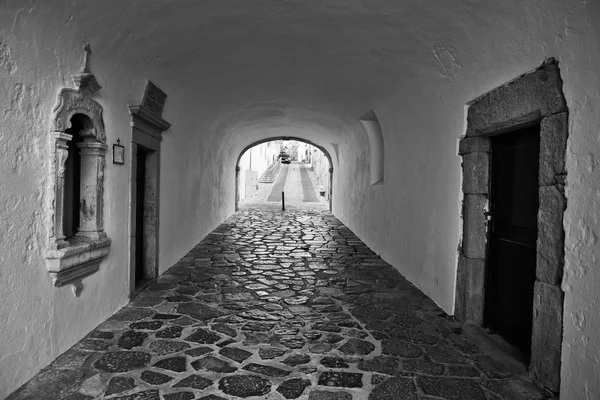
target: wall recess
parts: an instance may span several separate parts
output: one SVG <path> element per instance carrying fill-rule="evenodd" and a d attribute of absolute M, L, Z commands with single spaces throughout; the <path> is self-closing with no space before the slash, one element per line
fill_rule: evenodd
<path fill-rule="evenodd" d="M 81 70 L 73 78 L 76 88 L 64 88 L 59 91 L 56 104 L 52 112 L 51 131 L 49 136 L 50 166 L 48 172 L 48 238 L 45 252 L 46 266 L 56 287 L 71 285 L 75 296 L 79 296 L 83 288 L 82 280 L 99 270 L 100 261 L 108 254 L 111 241 L 104 231 L 103 221 L 104 199 L 103 201 L 105 156 L 107 148 L 101 105 L 91 98 L 101 87 L 89 67 L 90 45 L 86 44 L 84 48 L 84 61 Z"/>

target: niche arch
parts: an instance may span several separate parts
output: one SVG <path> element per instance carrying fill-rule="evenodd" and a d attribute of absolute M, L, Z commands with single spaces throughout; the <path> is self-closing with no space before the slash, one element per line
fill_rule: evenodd
<path fill-rule="evenodd" d="M 292 136 L 277 136 L 259 140 L 247 145 L 238 155 L 235 165 L 235 211 L 239 211 L 239 175 L 240 169 L 239 164 L 242 157 L 246 151 L 255 146 L 264 143 L 272 141 L 283 140 L 289 141 L 290 140 L 299 141 L 314 146 L 323 152 L 327 158 L 330 166 L 329 169 L 329 211 L 332 211 L 333 183 L 333 174 L 334 170 L 333 165 L 333 160 L 329 152 L 324 147 L 306 139 Z"/>

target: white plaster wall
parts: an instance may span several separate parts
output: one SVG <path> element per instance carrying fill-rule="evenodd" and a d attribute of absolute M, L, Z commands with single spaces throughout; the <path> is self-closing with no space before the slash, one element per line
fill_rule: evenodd
<path fill-rule="evenodd" d="M 169 96 L 163 117 L 173 124 L 162 141 L 159 265 L 162 273 L 233 212 L 236 158 L 247 145 L 266 137 L 297 136 L 324 147 L 334 159 L 334 213 L 377 252 L 449 313 L 453 311 L 459 224 L 460 167 L 455 141 L 464 131 L 464 103 L 538 65 L 548 56 L 559 59 L 570 116 L 566 226 L 565 325 L 561 398 L 594 400 L 600 392 L 600 349 L 599 238 L 600 79 L 599 6 L 595 1 L 502 0 L 491 2 L 460 0 L 449 6 L 447 0 L 309 1 L 230 0 L 215 2 L 140 0 L 59 0 L 44 2 L 9 0 L 0 2 L 0 215 L 3 228 L 0 247 L 0 320 L 9 322 L 0 326 L 0 372 L 0 397 L 8 394 L 127 301 L 128 275 L 126 237 L 128 169 L 107 163 L 105 225 L 114 245 L 100 272 L 84 281 L 83 297 L 75 299 L 68 289 L 53 289 L 41 255 L 44 238 L 43 214 L 48 118 L 57 92 L 80 67 L 81 47 L 86 40 L 93 44 L 92 68 L 103 87 L 98 99 L 104 107 L 108 143 L 131 141 L 126 104 L 139 104 L 146 78 L 154 80 Z M 370 187 L 369 142 L 358 118 L 372 108 L 376 112 L 384 135 L 385 185 Z"/>

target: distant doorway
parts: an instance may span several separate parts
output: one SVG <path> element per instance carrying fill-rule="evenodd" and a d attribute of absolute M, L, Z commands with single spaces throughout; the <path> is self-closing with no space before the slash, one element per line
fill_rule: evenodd
<path fill-rule="evenodd" d="M 491 170 L 492 174 L 491 197 L 491 213 L 486 282 L 485 324 L 522 352 L 525 358 L 529 360 L 531 352 L 532 316 L 534 288 L 536 277 L 536 266 L 537 216 L 539 205 L 538 165 L 540 136 L 540 125 L 534 126 L 491 138 L 492 154 Z"/>

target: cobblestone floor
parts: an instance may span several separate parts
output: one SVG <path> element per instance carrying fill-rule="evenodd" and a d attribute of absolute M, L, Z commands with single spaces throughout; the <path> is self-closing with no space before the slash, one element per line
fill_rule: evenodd
<path fill-rule="evenodd" d="M 496 400 L 545 398 L 534 386 L 514 376 L 501 364 L 483 353 L 475 341 L 431 301 L 376 255 L 349 230 L 327 211 L 277 211 L 244 210 L 232 216 L 133 301 L 110 318 L 11 396 L 10 400 L 32 399 L 207 400 L 231 399 L 388 400 L 415 399 L 469 399 Z"/>

